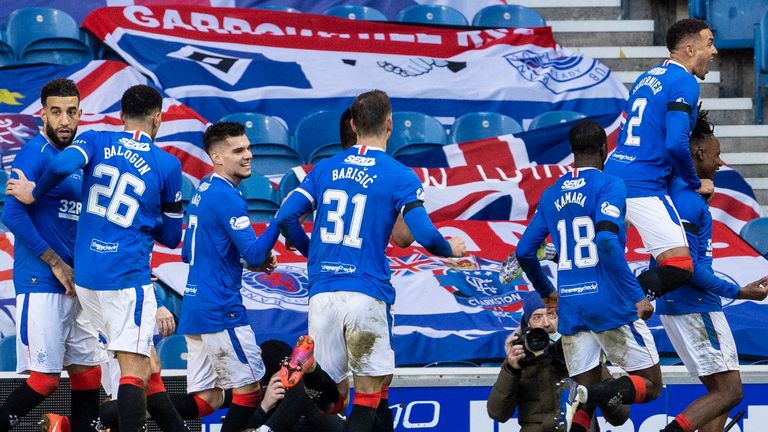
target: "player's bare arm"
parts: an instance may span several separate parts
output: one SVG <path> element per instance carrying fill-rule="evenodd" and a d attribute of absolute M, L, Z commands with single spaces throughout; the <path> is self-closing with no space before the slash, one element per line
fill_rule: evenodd
<path fill-rule="evenodd" d="M 35 184 L 27 179 L 26 175 L 19 168 L 15 168 L 12 170 L 19 178 L 12 178 L 7 181 L 6 186 L 6 194 L 14 197 L 23 204 L 30 205 L 34 203 L 35 199 L 33 195 Z"/>
<path fill-rule="evenodd" d="M 453 237 L 447 240 L 451 246 L 451 257 L 462 257 L 466 255 L 466 246 L 463 238 L 459 237 Z"/>
<path fill-rule="evenodd" d="M 739 291 L 738 298 L 750 300 L 761 301 L 768 297 L 768 276 L 766 276 L 749 284 L 743 287 Z"/>
<path fill-rule="evenodd" d="M 649 298 L 645 298 L 636 304 L 637 312 L 640 319 L 644 320 L 648 320 L 652 315 L 654 311 L 654 307 L 653 306 L 648 299 Z"/>
<path fill-rule="evenodd" d="M 61 258 L 53 249 L 49 248 L 39 256 L 41 260 L 50 266 L 54 275 L 64 287 L 66 295 L 71 297 L 75 297 L 74 273 L 72 268 L 65 262 Z"/>

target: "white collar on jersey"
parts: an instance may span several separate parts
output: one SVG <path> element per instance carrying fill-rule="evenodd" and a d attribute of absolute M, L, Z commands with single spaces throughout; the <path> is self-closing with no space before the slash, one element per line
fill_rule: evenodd
<path fill-rule="evenodd" d="M 125 134 L 126 133 L 132 134 L 134 140 L 138 140 L 140 137 L 144 137 L 150 141 L 150 142 L 154 142 L 150 135 L 143 131 L 135 130 L 124 130 Z"/>
<path fill-rule="evenodd" d="M 684 65 L 679 62 L 675 60 L 670 58 L 671 59 L 667 59 L 667 63 L 676 65 L 684 69 L 686 72 L 690 72 Z"/>
<path fill-rule="evenodd" d="M 596 170 L 600 171 L 598 168 L 594 167 L 577 167 L 579 168 L 574 167 L 570 171 L 573 177 L 577 177 L 579 172 L 581 171 L 592 170 Z"/>
<path fill-rule="evenodd" d="M 378 147 L 367 146 L 361 145 L 357 144 L 359 145 L 354 145 L 353 148 L 357 149 L 359 155 L 360 154 L 364 154 L 368 151 L 384 151 L 386 150 Z"/>
<path fill-rule="evenodd" d="M 224 181 L 228 184 L 234 188 L 237 188 L 237 186 L 229 180 L 222 176 L 214 172 L 211 175 L 212 178 L 216 177 Z"/>

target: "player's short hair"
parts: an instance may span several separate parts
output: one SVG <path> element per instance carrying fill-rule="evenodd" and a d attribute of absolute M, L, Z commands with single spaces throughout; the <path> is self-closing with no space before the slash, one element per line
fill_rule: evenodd
<path fill-rule="evenodd" d="M 125 91 L 121 100 L 121 109 L 124 116 L 128 118 L 137 119 L 148 117 L 162 110 L 163 99 L 160 93 L 155 89 L 147 85 L 134 85 Z"/>
<path fill-rule="evenodd" d="M 689 141 L 690 149 L 693 151 L 698 147 L 709 137 L 714 135 L 714 125 L 710 122 L 708 117 L 709 111 L 699 109 L 695 125 L 691 133 Z"/>
<path fill-rule="evenodd" d="M 344 151 L 357 143 L 357 135 L 351 126 L 350 121 L 352 118 L 351 110 L 348 107 L 342 114 L 340 118 L 339 132 L 340 136 L 340 142 Z"/>
<path fill-rule="evenodd" d="M 64 78 L 58 78 L 50 81 L 44 85 L 41 91 L 40 101 L 44 108 L 48 97 L 68 97 L 73 96 L 77 97 L 79 103 L 80 97 L 80 93 L 75 82 L 70 79 Z"/>
<path fill-rule="evenodd" d="M 213 124 L 207 128 L 204 134 L 203 139 L 204 150 L 210 154 L 210 149 L 212 145 L 218 142 L 223 141 L 230 137 L 237 137 L 247 134 L 243 124 L 236 122 L 224 121 L 222 122 L 218 122 Z"/>
<path fill-rule="evenodd" d="M 683 19 L 676 22 L 668 29 L 666 36 L 666 46 L 670 52 L 676 49 L 681 42 L 686 39 L 693 36 L 697 36 L 700 31 L 710 28 L 705 21 L 697 19 Z"/>
<path fill-rule="evenodd" d="M 569 133 L 569 137 L 571 149 L 574 154 L 598 154 L 603 147 L 607 142 L 607 137 L 605 131 L 602 126 L 593 120 L 589 119 L 582 119 L 575 124 L 571 129 Z"/>
<path fill-rule="evenodd" d="M 386 119 L 392 113 L 391 104 L 388 95 L 384 92 L 380 90 L 373 90 L 362 94 L 355 99 L 350 108 L 352 118 L 359 136 L 376 136 L 386 134 Z"/>

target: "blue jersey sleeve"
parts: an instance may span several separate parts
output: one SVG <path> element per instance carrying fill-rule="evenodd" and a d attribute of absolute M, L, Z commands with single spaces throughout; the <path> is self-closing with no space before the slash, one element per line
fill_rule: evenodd
<path fill-rule="evenodd" d="M 251 266 L 260 266 L 268 256 L 276 241 L 279 234 L 277 224 L 272 221 L 265 232 L 258 239 L 252 228 L 247 212 L 247 205 L 243 199 L 237 200 L 226 197 L 216 209 L 218 222 L 222 225 L 243 259 Z"/>
<path fill-rule="evenodd" d="M 442 235 L 433 224 L 426 211 L 422 205 L 418 205 L 404 212 L 404 220 L 413 235 L 414 239 L 432 254 L 440 256 L 449 257 L 452 253 L 452 249 L 450 244 Z"/>
<path fill-rule="evenodd" d="M 287 239 L 291 241 L 299 252 L 304 256 L 308 256 L 309 250 L 309 238 L 304 230 L 300 221 L 301 216 L 312 210 L 313 206 L 312 198 L 307 191 L 303 190 L 303 185 L 292 192 L 281 206 L 275 219 L 276 223 Z"/>
<path fill-rule="evenodd" d="M 153 238 L 158 242 L 168 247 L 173 248 L 177 247 L 181 239 L 183 218 L 181 196 L 181 165 L 174 157 L 172 168 L 164 179 L 161 191 L 161 217 L 162 223 L 155 226 L 152 232 Z"/>
<path fill-rule="evenodd" d="M 737 285 L 720 278 L 715 275 L 711 267 L 705 266 L 695 265 L 693 275 L 691 282 L 694 286 L 703 290 L 712 292 L 722 297 L 734 299 L 738 298 L 740 287 Z"/>
<path fill-rule="evenodd" d="M 405 206 L 411 203 L 424 201 L 424 191 L 420 182 L 414 172 L 410 169 L 404 169 L 403 173 L 399 178 L 395 190 L 395 205 L 398 210 L 402 212 Z"/>
<path fill-rule="evenodd" d="M 599 207 L 595 216 L 595 228 L 596 232 L 595 241 L 597 247 L 599 260 L 616 280 L 619 286 L 627 292 L 629 299 L 636 303 L 640 301 L 645 297 L 641 287 L 629 267 L 624 254 L 624 241 L 619 237 L 625 233 L 624 220 L 626 209 L 626 189 L 622 181 L 617 180 L 610 182 L 606 182 L 601 189 L 597 200 Z"/>
<path fill-rule="evenodd" d="M 700 187 L 701 183 L 695 171 L 690 153 L 689 142 L 691 131 L 691 117 L 695 110 L 695 106 L 699 98 L 699 89 L 695 79 L 691 78 L 679 82 L 671 89 L 669 102 L 667 107 L 666 122 L 667 128 L 665 146 L 671 164 L 676 174 L 681 178 L 694 190 Z"/>
<path fill-rule="evenodd" d="M 734 299 L 738 297 L 740 287 L 732 282 L 729 282 L 716 276 L 712 268 L 711 251 L 711 216 L 708 214 L 709 210 L 705 205 L 701 205 L 698 216 L 695 221 L 683 221 L 686 228 L 686 236 L 688 241 L 691 254 L 694 261 L 694 268 L 691 283 L 694 287 L 702 290 L 711 292 L 722 297 Z M 707 215 L 702 213 L 707 211 Z"/>
<path fill-rule="evenodd" d="M 47 250 L 50 246 L 42 237 L 32 222 L 28 212 L 30 208 L 22 204 L 12 196 L 8 195 L 2 213 L 2 221 L 15 236 L 15 241 L 21 243 L 34 253 L 40 255 Z M 31 154 L 31 148 L 26 151 L 22 150 L 14 159 L 13 168 L 20 169 L 31 182 L 36 182 L 43 171 L 42 158 L 40 154 Z M 11 172 L 11 178 L 18 178 L 15 172 Z"/>
<path fill-rule="evenodd" d="M 76 148 L 70 146 L 59 153 L 42 175 L 40 179 L 37 183 L 33 191 L 33 197 L 36 199 L 48 193 L 57 185 L 74 172 L 86 165 L 87 159 L 85 155 Z"/>
<path fill-rule="evenodd" d="M 537 210 L 522 236 L 517 246 L 516 253 L 518 261 L 529 280 L 536 290 L 542 297 L 546 297 L 556 290 L 542 269 L 537 256 L 537 251 L 541 244 L 546 238 L 549 233 L 545 220 L 541 212 Z"/>

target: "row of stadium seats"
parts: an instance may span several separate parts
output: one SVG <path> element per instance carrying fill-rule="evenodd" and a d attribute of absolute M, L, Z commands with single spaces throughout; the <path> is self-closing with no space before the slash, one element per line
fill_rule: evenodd
<path fill-rule="evenodd" d="M 116 58 L 114 53 L 88 33 L 80 30 L 75 20 L 68 13 L 49 7 L 27 7 L 17 9 L 8 16 L 6 28 L 0 31 L 0 67 L 15 65 L 43 63 L 66 65 L 97 59 L 111 59 Z M 476 14 L 472 21 L 472 26 L 487 27 L 525 27 L 546 26 L 546 22 L 534 9 L 515 5 L 495 5 L 484 8 Z M 415 5 L 402 10 L 397 18 L 397 22 L 442 25 L 468 26 L 469 22 L 460 11 L 446 6 L 426 5 Z M 370 7 L 347 5 L 334 7 L 324 11 L 325 15 L 361 20 L 388 21 L 382 12 Z M 275 6 L 263 8 L 298 13 L 294 8 Z"/>
<path fill-rule="evenodd" d="M 307 115 L 298 123 L 292 137 L 286 124 L 281 119 L 256 113 L 236 113 L 223 117 L 221 121 L 234 121 L 244 124 L 254 157 L 253 171 L 265 175 L 280 174 L 295 166 L 305 163 L 313 164 L 340 151 L 339 124 L 341 111 L 323 110 Z M 441 147 L 450 143 L 465 142 L 502 135 L 522 132 L 523 128 L 516 120 L 503 114 L 488 112 L 469 113 L 457 118 L 452 127 L 449 135 L 443 125 L 435 118 L 419 112 L 393 112 L 393 131 L 386 151 L 395 158 Z M 552 111 L 537 116 L 531 122 L 527 130 L 531 130 L 584 118 L 583 114 L 571 111 Z"/>

